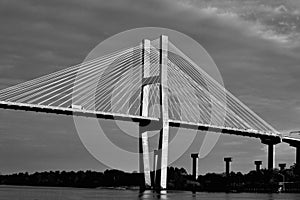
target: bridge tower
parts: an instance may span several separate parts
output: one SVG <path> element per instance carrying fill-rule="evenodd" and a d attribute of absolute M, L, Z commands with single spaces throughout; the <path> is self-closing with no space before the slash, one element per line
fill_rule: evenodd
<path fill-rule="evenodd" d="M 140 189 L 143 190 L 151 188 L 150 166 L 148 137 L 148 133 L 149 129 L 145 129 L 148 127 L 142 122 L 140 122 L 139 127 L 139 165 L 140 171 L 143 175 L 143 182 Z M 149 79 L 150 75 L 150 66 L 151 68 L 150 61 L 150 40 L 149 40 L 144 39 L 142 43 L 142 80 L 143 84 L 141 90 L 141 100 L 140 115 L 146 117 L 148 116 L 149 100 L 150 84 L 152 84 L 151 82 L 147 84 L 144 84 L 145 80 Z"/>
<path fill-rule="evenodd" d="M 159 58 L 160 70 L 160 99 L 161 111 L 160 122 L 161 126 L 160 129 L 158 153 L 158 165 L 157 176 L 156 181 L 158 189 L 167 189 L 167 177 L 168 155 L 169 132 L 169 123 L 168 100 L 168 85 L 167 81 L 168 73 L 168 37 L 163 34 L 160 38 L 160 50 L 159 48 L 160 54 Z"/>
<path fill-rule="evenodd" d="M 151 47 L 150 40 L 143 40 L 143 51 L 142 55 L 143 61 L 142 78 L 141 101 L 141 116 L 148 116 L 149 99 L 150 87 L 151 84 L 159 84 L 160 107 L 160 111 L 161 115 L 158 123 L 154 125 L 148 126 L 142 122 L 140 124 L 139 136 L 140 168 L 140 172 L 144 174 L 143 178 L 144 182 L 142 189 L 146 189 L 150 188 L 151 184 L 150 169 L 149 152 L 148 135 L 148 131 L 156 130 L 160 130 L 159 137 L 159 144 L 157 154 L 158 158 L 157 161 L 154 184 L 156 189 L 163 190 L 167 188 L 167 177 L 168 155 L 169 129 L 168 99 L 168 86 L 167 82 L 168 70 L 167 66 L 168 60 L 168 37 L 162 34 L 160 38 L 159 51 L 159 78 L 151 77 L 150 72 L 151 64 L 149 59 Z M 159 80 L 158 82 L 155 80 Z"/>

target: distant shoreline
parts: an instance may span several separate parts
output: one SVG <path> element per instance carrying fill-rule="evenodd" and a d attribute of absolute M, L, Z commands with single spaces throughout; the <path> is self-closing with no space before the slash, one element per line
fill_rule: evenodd
<path fill-rule="evenodd" d="M 205 175 L 199 175 L 197 180 L 183 168 L 168 167 L 168 191 L 190 191 L 216 193 L 276 193 L 280 192 L 285 193 L 300 193 L 300 176 L 294 172 L 294 168 L 288 169 L 281 171 L 277 169 L 273 170 L 262 169 L 259 171 L 251 171 L 247 174 L 238 173 L 232 172 L 228 175 L 223 173 L 221 174 L 209 173 Z M 130 173 L 114 169 L 110 169 L 103 172 L 89 171 L 91 170 L 73 172 L 59 171 L 37 172 L 31 174 L 27 173 L 19 173 L 8 175 L 0 175 L 0 187 L 29 187 L 54 188 L 67 188 L 90 189 L 125 190 L 139 190 L 139 186 L 144 184 L 143 181 L 143 174 L 134 172 Z M 282 181 L 282 173 L 285 177 L 284 187 Z M 151 172 L 151 178 L 153 178 L 153 172 Z"/>

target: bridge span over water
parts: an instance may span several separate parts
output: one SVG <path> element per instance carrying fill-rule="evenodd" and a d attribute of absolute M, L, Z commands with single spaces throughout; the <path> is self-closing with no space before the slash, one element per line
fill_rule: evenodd
<path fill-rule="evenodd" d="M 268 146 L 268 169 L 274 168 L 274 145 L 285 142 L 296 148 L 296 164 L 300 166 L 300 139 L 282 135 L 240 101 L 169 41 L 167 36 L 163 35 L 159 38 L 151 41 L 146 39 L 136 46 L 120 50 L 104 56 L 75 65 L 57 72 L 4 89 L 0 91 L 0 108 L 77 116 L 136 122 L 140 124 L 140 171 L 144 173 L 145 187 L 154 186 L 161 189 L 166 189 L 168 155 L 169 127 L 178 127 L 188 129 L 207 131 L 258 138 Z M 158 168 L 155 181 L 151 183 L 148 143 L 148 131 L 160 130 L 160 136 L 158 150 Z"/>

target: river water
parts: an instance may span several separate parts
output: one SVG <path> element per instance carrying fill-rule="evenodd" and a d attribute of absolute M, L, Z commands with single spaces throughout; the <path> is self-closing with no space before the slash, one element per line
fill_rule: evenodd
<path fill-rule="evenodd" d="M 220 200 L 262 200 L 300 200 L 300 194 L 291 194 L 287 193 L 271 194 L 245 193 L 202 193 L 204 192 L 193 194 L 191 192 L 187 192 L 171 191 L 166 194 L 158 195 L 149 191 L 145 193 L 141 194 L 136 190 L 126 190 L 104 189 L 88 189 L 66 188 L 39 187 L 7 186 L 0 186 L 0 200 L 103 200 L 101 199 L 114 200 L 120 199 L 129 200 L 133 199 L 150 200 L 158 199 L 193 200 L 197 199 Z"/>

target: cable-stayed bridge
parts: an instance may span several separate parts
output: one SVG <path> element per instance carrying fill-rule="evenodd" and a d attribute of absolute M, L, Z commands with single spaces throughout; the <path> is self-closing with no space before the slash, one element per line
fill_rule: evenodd
<path fill-rule="evenodd" d="M 258 138 L 269 147 L 268 160 L 268 168 L 274 168 L 274 145 L 283 141 L 288 143 L 297 148 L 297 164 L 300 164 L 300 140 L 283 136 L 235 97 L 201 68 L 169 41 L 167 36 L 162 35 L 158 40 L 146 40 L 134 47 L 120 50 L 101 57 L 90 60 L 54 73 L 7 88 L 0 91 L 0 108 L 70 115 L 75 115 L 89 117 L 136 122 L 140 124 L 140 171 L 144 172 L 145 186 L 155 185 L 161 189 L 166 189 L 168 155 L 169 127 L 177 127 L 218 132 Z M 151 182 L 148 143 L 148 131 L 160 130 L 159 151 L 155 184 Z"/>

